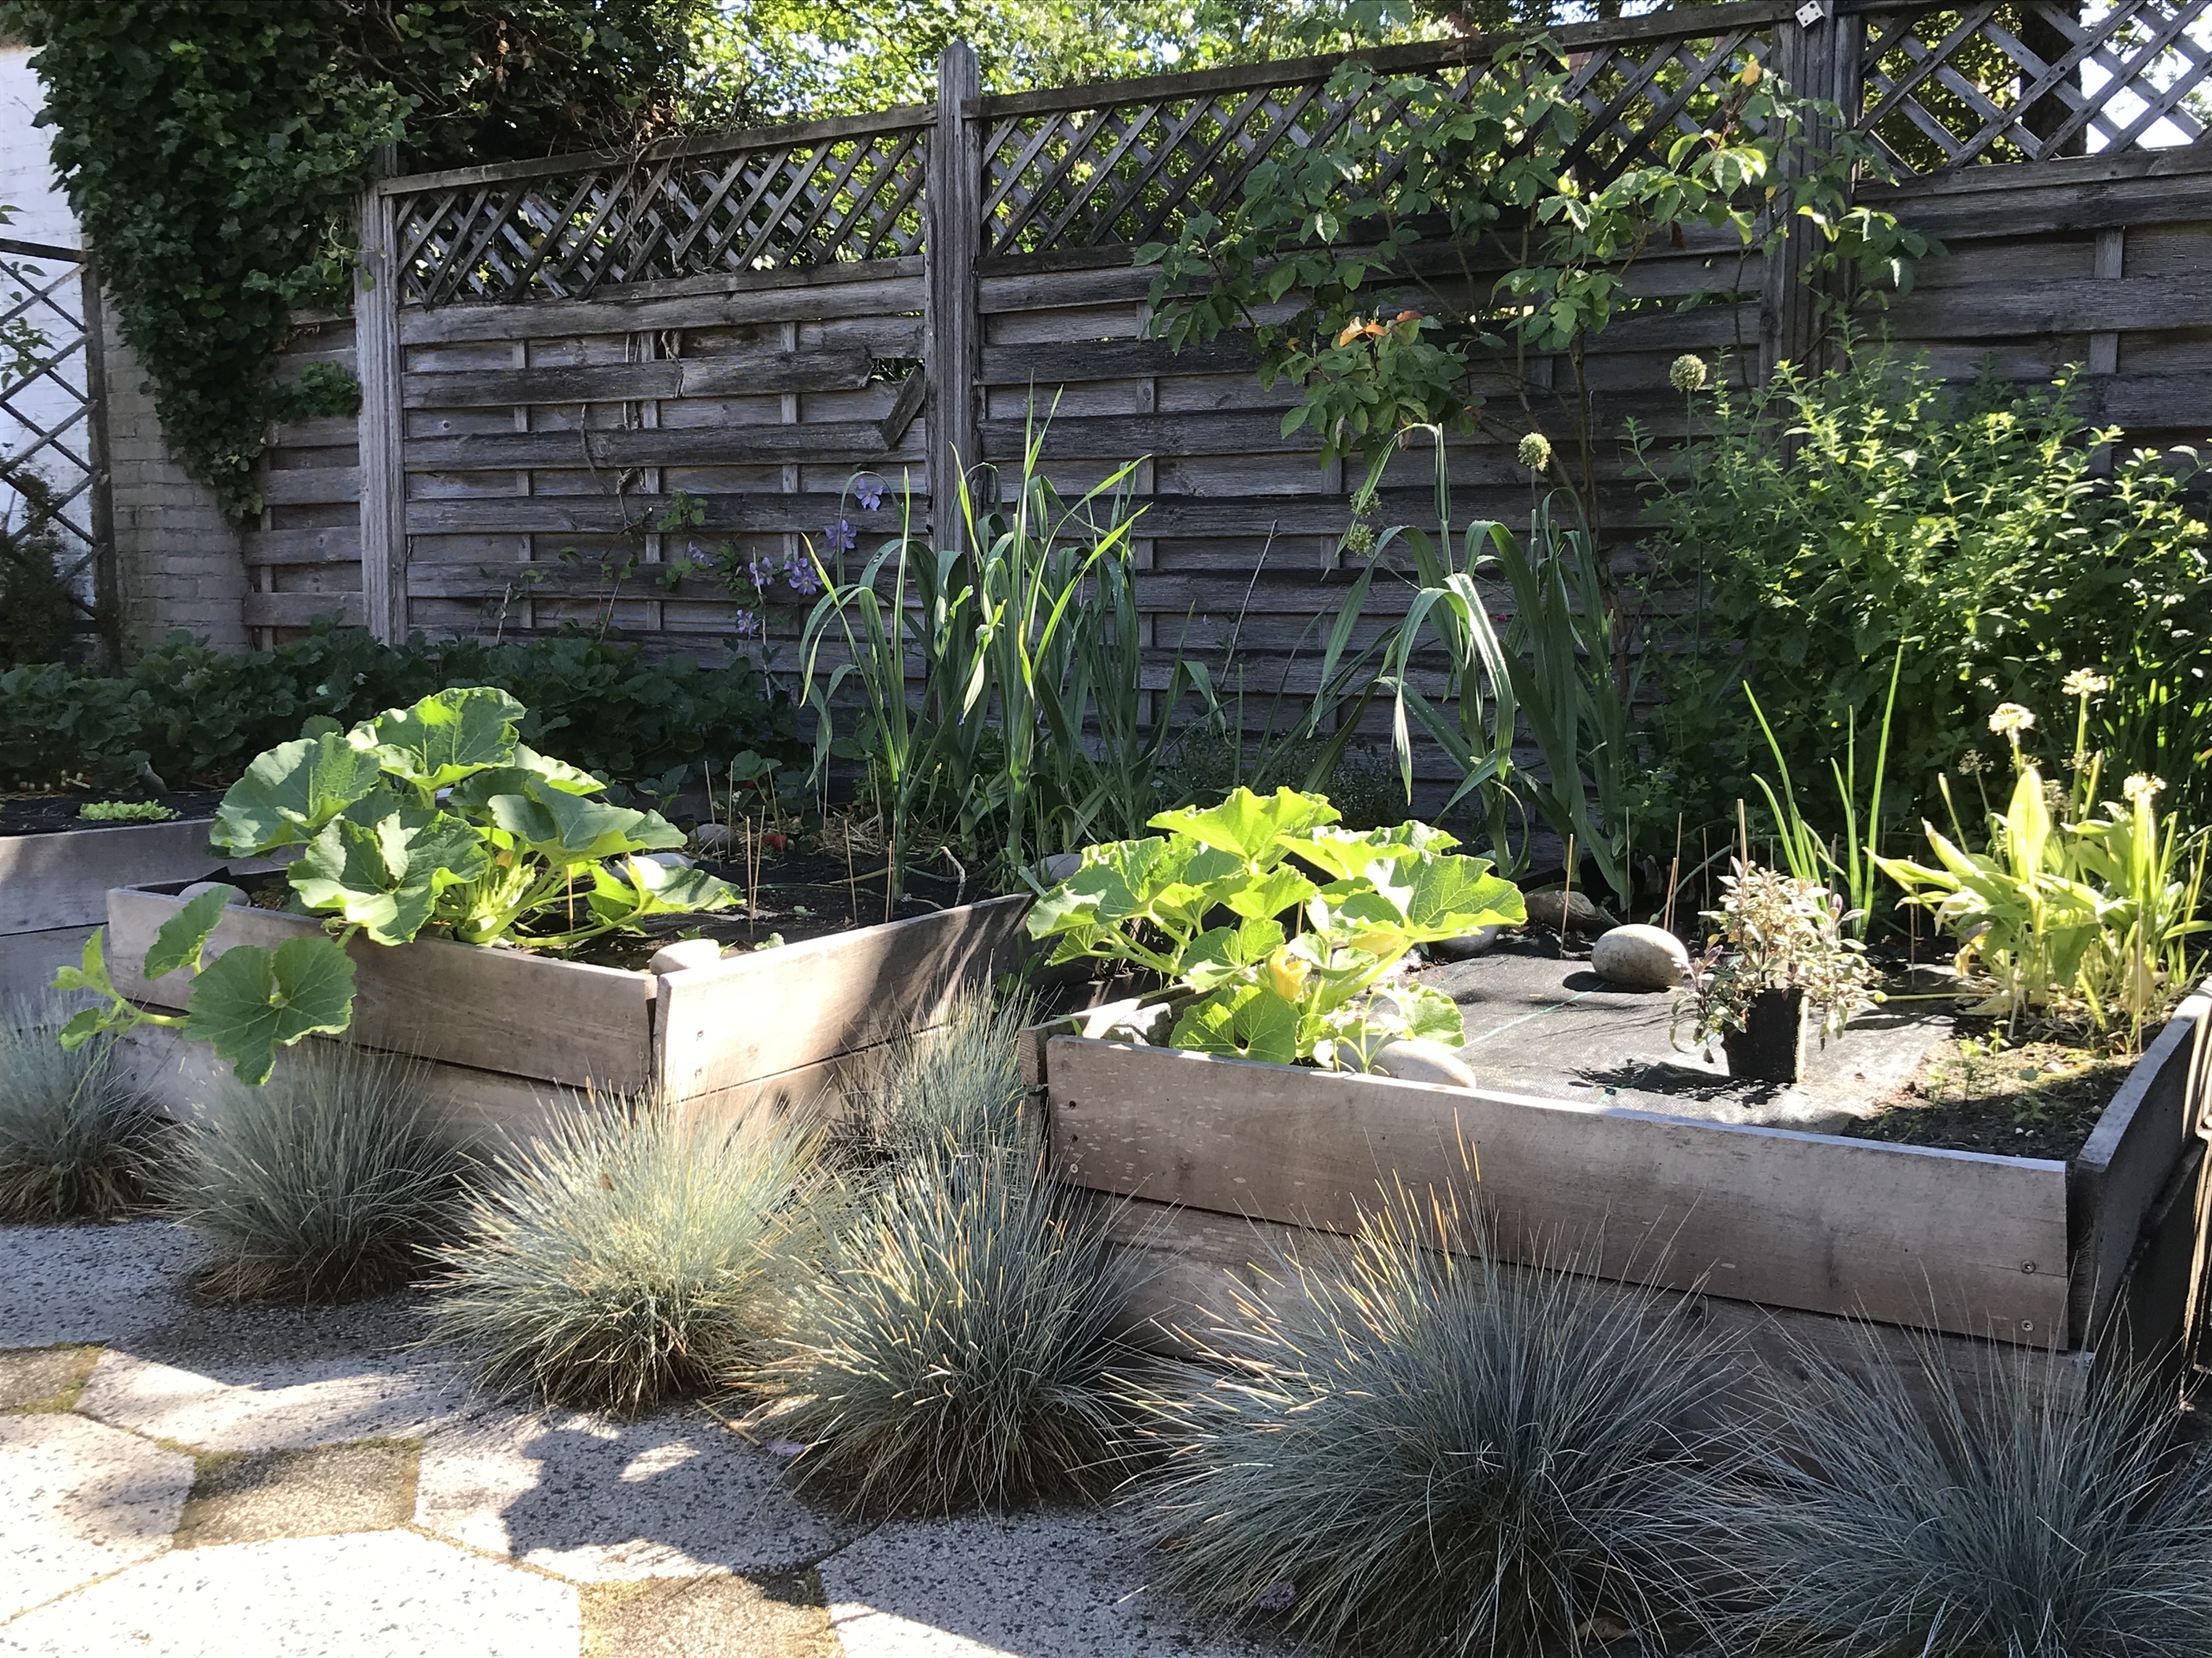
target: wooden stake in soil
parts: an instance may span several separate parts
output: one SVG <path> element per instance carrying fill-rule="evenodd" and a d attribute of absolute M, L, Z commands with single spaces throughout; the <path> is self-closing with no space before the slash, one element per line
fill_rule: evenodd
<path fill-rule="evenodd" d="M 1566 843 L 1565 876 L 1563 893 L 1559 947 L 1561 960 L 1565 958 L 1567 947 L 1568 932 L 1571 926 L 1572 885 L 1575 871 L 1575 835 L 1571 832 Z"/>
<path fill-rule="evenodd" d="M 848 920 L 851 925 L 857 926 L 857 884 L 853 853 L 854 827 L 852 818 L 848 814 L 842 826 L 842 835 L 846 861 L 848 865 Z"/>

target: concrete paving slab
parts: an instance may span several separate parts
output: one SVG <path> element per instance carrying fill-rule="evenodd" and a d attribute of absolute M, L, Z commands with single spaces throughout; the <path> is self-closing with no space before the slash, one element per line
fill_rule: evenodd
<path fill-rule="evenodd" d="M 5 1619 L 105 1574 L 116 1571 L 167 1550 L 193 1479 L 192 1461 L 129 1435 L 69 1414 L 0 1416 L 0 1619 Z"/>
<path fill-rule="evenodd" d="M 575 1588 L 409 1533 L 394 1531 L 333 1538 L 297 1539 L 187 1551 L 136 1567 L 0 1626 L 0 1654 L 16 1658 L 110 1658 L 123 1653 L 157 1654 L 161 1658 L 544 1658 L 578 1650 L 580 1624 Z"/>
<path fill-rule="evenodd" d="M 100 1350 L 88 1346 L 64 1346 L 22 1351 L 0 1351 L 0 1412 L 70 1409 Z"/>
<path fill-rule="evenodd" d="M 205 1450 L 264 1451 L 337 1444 L 374 1437 L 417 1438 L 465 1417 L 476 1406 L 459 1366 L 423 1355 L 368 1355 L 268 1363 L 248 1382 L 226 1382 L 191 1370 L 111 1351 L 102 1356 L 85 1386 L 78 1407 L 86 1416 Z"/>
<path fill-rule="evenodd" d="M 37 1348 L 64 1343 L 104 1343 L 125 1339 L 167 1322 L 184 1309 L 179 1283 L 198 1256 L 198 1246 L 185 1230 L 161 1221 L 110 1225 L 0 1226 L 0 1256 L 8 1265 L 0 1276 L 0 1348 Z"/>
<path fill-rule="evenodd" d="M 629 1422 L 581 1413 L 520 1413 L 484 1418 L 425 1441 L 418 1474 L 416 1524 L 475 1546 L 583 1581 L 630 1580 L 720 1571 L 760 1573 L 803 1566 L 837 1546 L 854 1530 L 796 1497 L 782 1484 L 777 1462 L 696 1409 L 680 1409 Z"/>
<path fill-rule="evenodd" d="M 845 1658 L 830 1624 L 817 1576 L 811 1570 L 762 1580 L 728 1576 L 590 1584 L 580 1590 L 584 1620 L 583 1658 Z"/>
<path fill-rule="evenodd" d="M 204 1461 L 175 1533 L 174 1546 L 182 1548 L 386 1529 L 404 1525 L 412 1519 L 416 1442 L 392 1440 L 342 1446 L 238 1455 Z"/>
<path fill-rule="evenodd" d="M 1121 1516 L 1109 1511 L 970 1518 L 887 1525 L 823 1562 L 820 1570 L 834 1626 L 849 1658 L 1266 1658 L 1268 1649 L 1237 1641 L 1210 1639 L 1146 1587 L 1146 1558 Z"/>

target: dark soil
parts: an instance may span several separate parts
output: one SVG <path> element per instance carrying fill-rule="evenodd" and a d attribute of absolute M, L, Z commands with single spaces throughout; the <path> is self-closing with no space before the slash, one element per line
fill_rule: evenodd
<path fill-rule="evenodd" d="M 2009 1044 L 1994 1021 L 1960 1019 L 1960 1034 L 1933 1047 L 1911 1079 L 1881 1104 L 1876 1114 L 1844 1131 L 1854 1138 L 2065 1162 L 2078 1154 L 2131 1068 L 2132 1060 L 2055 1042 L 2034 1040 Z"/>
<path fill-rule="evenodd" d="M 185 820 L 210 818 L 225 791 L 177 791 L 161 795 L 134 793 L 125 795 L 73 794 L 0 797 L 0 837 L 130 826 L 116 823 L 87 822 L 78 817 L 80 807 L 92 801 L 151 799 L 167 806 Z"/>

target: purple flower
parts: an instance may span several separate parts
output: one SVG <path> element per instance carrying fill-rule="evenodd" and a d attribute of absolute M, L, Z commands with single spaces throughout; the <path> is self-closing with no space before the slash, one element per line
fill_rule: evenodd
<path fill-rule="evenodd" d="M 774 555 L 763 555 L 750 560 L 746 567 L 748 577 L 754 587 L 763 594 L 772 586 L 779 573 L 779 567 Z"/>
<path fill-rule="evenodd" d="M 1278 1612 L 1288 1609 L 1296 1599 L 1295 1585 L 1288 1580 L 1279 1580 L 1262 1589 L 1253 1600 L 1251 1605 L 1254 1609 L 1264 1612 Z"/>
<path fill-rule="evenodd" d="M 787 1440 L 778 1439 L 768 1442 L 765 1448 L 771 1455 L 784 1458 L 794 1457 L 802 1454 L 805 1448 L 803 1444 Z"/>
<path fill-rule="evenodd" d="M 822 591 L 822 581 L 811 562 L 794 556 L 787 566 L 785 574 L 793 592 L 800 598 L 812 598 Z"/>
<path fill-rule="evenodd" d="M 827 526 L 825 531 L 825 541 L 831 552 L 842 552 L 853 550 L 857 544 L 856 532 L 848 520 L 842 519 Z"/>
<path fill-rule="evenodd" d="M 759 618 L 754 611 L 741 608 L 736 611 L 733 622 L 734 631 L 739 638 L 749 638 L 757 635 L 759 631 Z"/>
<path fill-rule="evenodd" d="M 871 476 L 865 475 L 856 479 L 854 486 L 855 497 L 864 511 L 873 512 L 880 507 L 884 493 L 884 486 L 881 480 Z"/>

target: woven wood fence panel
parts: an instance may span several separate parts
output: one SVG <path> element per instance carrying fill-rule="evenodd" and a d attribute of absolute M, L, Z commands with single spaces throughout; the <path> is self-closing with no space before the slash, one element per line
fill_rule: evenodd
<path fill-rule="evenodd" d="M 1152 683 L 1182 654 L 1238 662 L 1250 722 L 1311 682 L 1314 642 L 1350 574 L 1333 561 L 1355 483 L 1279 428 L 1289 396 L 1260 387 L 1239 340 L 1175 353 L 1147 337 L 1146 280 L 1130 249 L 1231 198 L 1255 166 L 1329 131 L 1328 64 L 1308 62 L 996 98 L 951 97 L 959 120 L 927 110 L 667 145 L 631 158 L 587 157 L 386 183 L 401 276 L 392 325 L 395 569 L 408 626 L 514 637 L 566 628 L 617 629 L 672 650 L 765 653 L 788 669 L 801 597 L 781 585 L 764 612 L 732 592 L 723 575 L 813 545 L 869 551 L 892 525 L 902 483 L 927 515 L 933 454 L 957 444 L 963 463 L 1015 459 L 1031 416 L 1053 416 L 1046 451 L 1056 480 L 1080 486 L 1138 457 Z M 1759 0 L 1563 31 L 1601 165 L 1617 168 L 1696 125 L 1722 82 L 1754 56 L 1792 76 L 1826 75 L 1906 178 L 1868 192 L 1949 246 L 1878 325 L 1955 378 L 1987 367 L 2029 382 L 2078 363 L 2083 403 L 2148 442 L 2201 441 L 2212 396 L 2212 146 L 2204 142 L 2209 0 L 2151 0 L 2077 13 L 2032 0 L 1968 9 L 1859 9 L 1801 30 L 1783 6 Z M 1684 350 L 1756 375 L 1773 321 L 1767 273 L 1732 247 L 1696 241 L 1639 260 L 1630 280 L 1655 306 L 1615 322 L 1583 364 L 1600 430 L 1616 436 L 1631 418 L 1662 446 L 1685 428 L 1666 367 Z M 283 434 L 263 553 L 260 626 L 301 626 L 325 589 L 360 590 L 347 531 L 351 455 L 339 430 Z M 1493 421 L 1449 450 L 1457 515 L 1522 519 L 1532 503 L 1510 444 L 1527 428 L 1564 434 L 1570 365 L 1539 361 L 1491 375 Z M 1467 46 L 1398 50 L 1379 61 L 1464 88 L 1491 67 Z M 1432 462 L 1410 452 L 1387 476 L 1382 522 L 1427 516 Z M 1614 447 L 1597 465 L 1608 522 L 1633 519 L 1637 465 Z M 1462 296 L 1443 283 L 1418 296 L 1425 309 Z"/>

